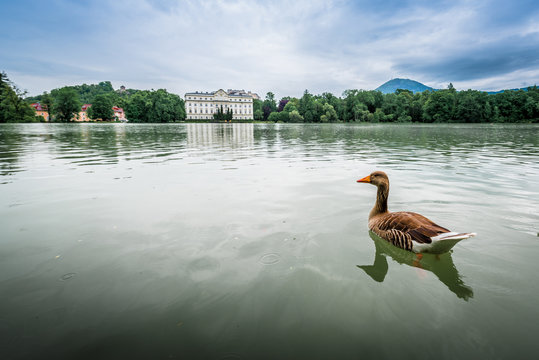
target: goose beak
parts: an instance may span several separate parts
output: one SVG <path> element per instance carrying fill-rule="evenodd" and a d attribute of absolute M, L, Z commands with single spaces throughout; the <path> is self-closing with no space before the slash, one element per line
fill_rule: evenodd
<path fill-rule="evenodd" d="M 361 179 L 357 180 L 358 183 L 369 183 L 371 182 L 370 177 L 370 175 L 367 176 Z"/>

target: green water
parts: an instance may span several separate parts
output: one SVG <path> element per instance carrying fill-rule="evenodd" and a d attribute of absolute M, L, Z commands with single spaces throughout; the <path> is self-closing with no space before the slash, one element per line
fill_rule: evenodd
<path fill-rule="evenodd" d="M 539 126 L 529 125 L 373 125 L 291 125 L 209 124 L 145 125 L 123 124 L 28 124 L 0 126 L 0 352 L 2 359 L 137 359 L 479 359 L 535 358 L 539 348 Z M 389 209 L 415 211 L 454 231 L 477 232 L 477 237 L 460 242 L 451 253 L 418 258 L 368 235 L 367 218 L 375 198 L 375 187 L 355 181 L 375 170 L 387 171 L 391 182 Z"/>

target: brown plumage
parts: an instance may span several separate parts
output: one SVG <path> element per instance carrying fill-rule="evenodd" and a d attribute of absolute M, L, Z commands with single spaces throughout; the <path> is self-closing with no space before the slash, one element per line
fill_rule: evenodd
<path fill-rule="evenodd" d="M 455 245 L 458 241 L 476 235 L 472 233 L 456 233 L 438 225 L 422 215 L 412 212 L 389 212 L 387 205 L 389 190 L 389 180 L 386 174 L 381 171 L 376 171 L 357 181 L 372 184 L 378 187 L 377 193 L 376 202 L 369 215 L 369 229 L 382 238 L 396 246 L 409 251 L 420 252 L 446 252 Z"/>

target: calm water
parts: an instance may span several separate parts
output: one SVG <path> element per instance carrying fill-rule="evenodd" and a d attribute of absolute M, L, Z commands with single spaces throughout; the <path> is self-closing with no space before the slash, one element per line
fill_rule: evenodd
<path fill-rule="evenodd" d="M 213 359 L 294 358 L 327 359 L 404 358 L 427 359 L 536 357 L 539 343 L 539 126 L 467 126 L 461 125 L 405 126 L 202 124 L 160 125 L 110 124 L 29 124 L 0 126 L 0 355 L 1 359 L 37 358 L 116 359 L 150 358 Z M 366 219 L 375 199 L 375 187 L 355 181 L 375 170 L 385 170 L 391 179 L 390 210 L 416 210 L 451 230 L 476 232 L 478 237 L 460 242 L 450 254 L 417 257 L 369 236 Z"/>

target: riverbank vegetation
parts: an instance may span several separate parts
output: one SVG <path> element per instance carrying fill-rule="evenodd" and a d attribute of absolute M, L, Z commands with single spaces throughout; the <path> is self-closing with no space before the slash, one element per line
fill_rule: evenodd
<path fill-rule="evenodd" d="M 386 122 L 447 123 L 498 123 L 539 122 L 539 89 L 535 86 L 522 90 L 509 90 L 492 94 L 475 90 L 457 91 L 450 83 L 447 89 L 439 90 L 428 90 L 417 93 L 404 89 L 399 89 L 393 93 L 384 94 L 375 90 L 347 90 L 339 97 L 327 92 L 315 96 L 306 89 L 300 98 L 286 96 L 277 101 L 273 92 L 268 92 L 264 100 L 253 99 L 253 121 L 304 123 L 357 122 L 378 123 Z M 90 118 L 112 119 L 111 106 L 117 106 L 123 108 L 130 122 L 141 123 L 163 123 L 185 121 L 186 116 L 184 102 L 180 96 L 170 93 L 163 89 L 155 90 L 141 90 L 121 88 L 115 91 L 109 81 L 88 85 L 67 86 L 38 96 L 23 98 L 26 94 L 9 81 L 6 74 L 2 73 L 0 81 L 0 122 L 32 122 L 37 120 L 29 104 L 39 102 L 50 112 L 52 121 L 65 122 L 71 121 L 80 110 L 81 104 L 94 104 L 89 110 Z M 214 121 L 226 121 L 231 115 L 223 112 L 216 114 Z"/>
<path fill-rule="evenodd" d="M 0 123 L 19 122 L 33 122 L 37 121 L 34 111 L 23 99 L 25 93 L 19 89 L 10 81 L 5 72 L 0 72 Z"/>
<path fill-rule="evenodd" d="M 328 122 L 367 122 L 371 123 L 388 122 L 447 123 L 470 123 L 539 122 L 539 90 L 536 86 L 527 88 L 527 90 L 511 90 L 493 94 L 474 90 L 458 91 L 450 84 L 447 89 L 414 93 L 408 90 L 399 89 L 394 93 L 384 94 L 378 91 L 345 90 L 342 97 L 337 97 L 330 93 L 319 95 L 313 95 L 306 90 L 301 98 L 284 97 L 277 104 L 272 93 L 268 93 L 264 101 L 255 101 L 254 120 L 263 120 L 285 122 L 321 123 Z"/>
<path fill-rule="evenodd" d="M 114 114 L 111 107 L 116 106 L 124 109 L 129 122 L 142 123 L 163 123 L 181 121 L 185 119 L 184 101 L 180 96 L 170 93 L 163 89 L 153 90 L 145 90 L 127 89 L 122 86 L 119 90 L 114 90 L 109 80 L 98 84 L 70 86 L 52 90 L 50 94 L 46 92 L 41 95 L 26 98 L 27 103 L 39 102 L 46 105 L 47 109 L 52 109 L 52 121 L 66 122 L 71 121 L 80 110 L 81 104 L 93 104 L 88 109 L 89 118 L 94 119 L 98 118 L 107 121 L 112 121 Z"/>

